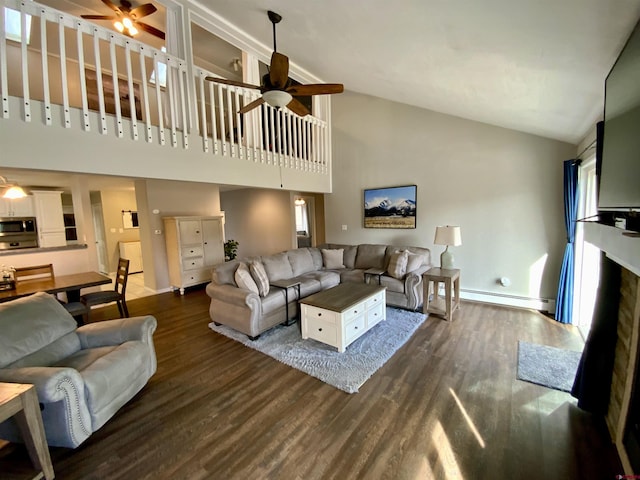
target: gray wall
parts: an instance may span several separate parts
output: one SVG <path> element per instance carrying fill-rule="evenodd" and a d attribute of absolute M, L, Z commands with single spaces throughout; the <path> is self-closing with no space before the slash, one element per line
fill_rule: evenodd
<path fill-rule="evenodd" d="M 293 234 L 292 204 L 290 191 L 258 189 L 239 189 L 220 193 L 221 208 L 225 214 L 225 238 L 239 241 L 238 257 L 272 254 L 292 248 Z"/>
<path fill-rule="evenodd" d="M 332 109 L 333 133 L 333 193 L 325 196 L 326 241 L 338 243 L 394 243 L 431 248 L 437 265 L 443 247 L 433 245 L 435 226 L 448 224 L 461 226 L 463 245 L 453 248 L 457 266 L 462 269 L 461 282 L 463 290 L 538 298 L 555 298 L 559 271 L 565 244 L 562 189 L 562 161 L 575 155 L 576 147 L 569 144 L 462 119 L 369 96 L 348 92 L 333 97 Z M 413 230 L 363 229 L 363 189 L 416 184 L 418 193 L 417 228 Z M 503 275 L 511 279 L 511 287 L 501 287 L 496 280 Z"/>

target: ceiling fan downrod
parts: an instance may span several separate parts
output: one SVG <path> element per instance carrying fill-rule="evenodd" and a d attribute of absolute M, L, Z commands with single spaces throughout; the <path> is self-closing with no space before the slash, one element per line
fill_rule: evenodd
<path fill-rule="evenodd" d="M 280 22 L 282 19 L 281 15 L 269 10 L 268 12 L 268 16 L 270 20 L 272 23 L 273 32 L 273 36 L 274 52 L 278 51 L 277 50 L 276 45 L 276 24 Z"/>

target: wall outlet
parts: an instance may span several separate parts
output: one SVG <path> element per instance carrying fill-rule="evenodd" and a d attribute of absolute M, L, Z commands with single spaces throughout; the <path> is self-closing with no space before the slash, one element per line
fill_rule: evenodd
<path fill-rule="evenodd" d="M 159 235 L 163 234 L 162 233 L 162 231 L 160 230 L 156 230 L 155 229 L 154 234 Z"/>
<path fill-rule="evenodd" d="M 342 224 L 344 225 L 342 225 L 342 230 L 345 231 L 347 230 L 347 225 Z"/>

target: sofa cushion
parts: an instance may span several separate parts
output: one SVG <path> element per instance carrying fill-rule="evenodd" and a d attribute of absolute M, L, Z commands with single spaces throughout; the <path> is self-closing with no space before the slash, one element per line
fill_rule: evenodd
<path fill-rule="evenodd" d="M 212 273 L 212 281 L 219 285 L 231 284 L 229 285 L 237 286 L 234 276 L 238 266 L 241 262 L 237 260 L 221 263 L 215 266 Z"/>
<path fill-rule="evenodd" d="M 323 259 L 322 254 L 319 248 L 311 247 L 307 249 L 312 257 L 312 258 L 314 266 L 314 270 L 321 270 L 323 267 Z"/>
<path fill-rule="evenodd" d="M 385 269 L 386 266 L 385 261 L 385 254 L 387 249 L 386 245 L 362 244 L 358 246 L 355 262 L 355 268 L 360 269 L 368 269 L 370 268 Z"/>
<path fill-rule="evenodd" d="M 381 285 L 387 287 L 387 290 L 393 292 L 404 293 L 405 281 L 401 279 L 397 279 L 389 276 L 383 275 L 381 278 Z"/>
<path fill-rule="evenodd" d="M 322 249 L 322 252 L 324 268 L 329 269 L 340 269 L 345 268 L 343 261 L 344 251 L 343 249 Z"/>
<path fill-rule="evenodd" d="M 284 279 L 289 279 L 294 277 L 293 271 L 286 252 L 276 254 L 262 257 L 262 263 L 266 272 L 269 281 L 271 282 Z"/>
<path fill-rule="evenodd" d="M 266 272 L 261 262 L 254 260 L 249 263 L 250 272 L 258 288 L 260 296 L 265 297 L 269 292 L 269 280 Z"/>
<path fill-rule="evenodd" d="M 292 270 L 294 276 L 296 277 L 302 274 L 316 270 L 312 256 L 307 248 L 301 248 L 288 251 L 287 254 Z"/>
<path fill-rule="evenodd" d="M 343 259 L 343 263 L 346 268 L 355 268 L 355 263 L 358 246 L 356 245 L 331 244 L 330 244 L 327 244 L 326 247 L 330 249 L 344 249 Z"/>
<path fill-rule="evenodd" d="M 42 292 L 29 296 L 0 304 L 0 354 L 0 369 L 26 356 L 34 353 L 58 339 L 74 331 L 77 326 L 76 321 L 52 295 Z M 64 356 L 74 352 L 67 352 L 69 346 L 66 344 L 57 354 Z"/>
<path fill-rule="evenodd" d="M 422 266 L 425 259 L 424 255 L 414 254 L 407 251 L 408 255 L 406 270 L 406 274 L 412 272 L 416 270 Z"/>
<path fill-rule="evenodd" d="M 8 368 L 39 367 L 46 366 L 50 366 L 62 359 L 78 351 L 82 348 L 80 339 L 75 330 L 53 341 L 49 344 L 34 352 L 21 358 L 5 367 Z"/>
<path fill-rule="evenodd" d="M 246 264 L 240 263 L 237 268 L 235 274 L 235 281 L 238 287 L 252 292 L 258 294 L 259 294 L 259 289 L 250 272 Z"/>
<path fill-rule="evenodd" d="M 360 269 L 345 269 L 340 271 L 340 278 L 341 283 L 364 283 L 364 270 Z"/>
<path fill-rule="evenodd" d="M 408 251 L 402 251 L 400 252 L 396 252 L 391 255 L 387 271 L 389 275 L 397 279 L 402 279 L 405 274 L 407 269 L 408 255 Z"/>

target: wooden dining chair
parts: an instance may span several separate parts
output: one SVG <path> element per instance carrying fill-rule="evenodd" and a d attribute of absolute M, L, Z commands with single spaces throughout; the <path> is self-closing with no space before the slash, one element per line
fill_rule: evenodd
<path fill-rule="evenodd" d="M 51 279 L 55 277 L 53 266 L 52 264 L 45 264 L 41 265 L 24 267 L 16 267 L 14 273 L 14 278 L 16 282 L 35 280 L 42 280 Z M 89 309 L 86 305 L 81 302 L 64 302 L 58 299 L 64 307 L 76 320 L 79 325 L 85 323 L 88 317 Z"/>
<path fill-rule="evenodd" d="M 14 278 L 16 282 L 29 280 L 46 279 L 54 277 L 53 264 L 45 264 L 41 265 L 24 267 L 16 267 L 14 273 Z"/>
<path fill-rule="evenodd" d="M 81 295 L 81 301 L 89 309 L 93 306 L 107 303 L 116 302 L 121 317 L 129 317 L 129 315 L 125 297 L 130 261 L 127 259 L 120 258 L 118 262 L 118 266 L 115 279 L 114 290 L 94 292 Z"/>

